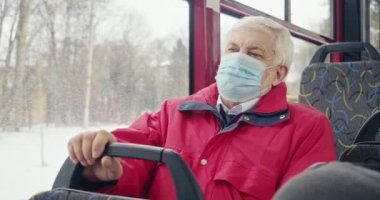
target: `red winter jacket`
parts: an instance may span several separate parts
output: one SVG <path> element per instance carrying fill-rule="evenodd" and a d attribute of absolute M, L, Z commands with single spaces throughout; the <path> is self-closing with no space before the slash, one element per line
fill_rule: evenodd
<path fill-rule="evenodd" d="M 228 124 L 215 108 L 218 95 L 217 88 L 214 84 L 188 97 L 173 99 L 165 101 L 159 111 L 151 114 L 144 114 L 127 129 L 119 129 L 113 132 L 119 142 L 128 142 L 153 145 L 170 148 L 181 154 L 192 170 L 199 184 L 205 199 L 210 200 L 270 199 L 278 188 L 288 180 L 314 163 L 324 161 L 331 161 L 336 159 L 332 131 L 328 120 L 323 114 L 312 108 L 304 105 L 286 103 L 286 88 L 285 84 L 281 83 L 260 99 L 256 106 L 251 110 L 240 115 Z M 140 160 L 122 159 L 123 174 L 116 184 L 102 189 L 105 193 L 164 200 L 175 199 L 174 185 L 169 172 L 165 165 Z"/>

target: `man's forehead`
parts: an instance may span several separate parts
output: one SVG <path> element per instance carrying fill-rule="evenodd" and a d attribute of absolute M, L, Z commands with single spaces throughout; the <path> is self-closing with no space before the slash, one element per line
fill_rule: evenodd
<path fill-rule="evenodd" d="M 243 28 L 239 29 L 231 30 L 226 38 L 226 44 L 235 44 L 240 46 L 244 46 L 255 49 L 269 50 L 272 49 L 272 51 L 275 47 L 274 37 L 273 33 L 265 31 L 266 30 L 255 29 L 249 28 L 251 29 L 241 29 Z"/>

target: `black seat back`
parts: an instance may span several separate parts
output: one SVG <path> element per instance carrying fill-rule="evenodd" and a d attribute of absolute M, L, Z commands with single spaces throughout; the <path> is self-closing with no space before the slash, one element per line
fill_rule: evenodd
<path fill-rule="evenodd" d="M 371 116 L 364 124 L 360 130 L 355 140 L 355 143 L 352 145 L 341 154 L 339 158 L 340 161 L 351 162 L 357 164 L 362 165 L 375 170 L 380 171 L 380 110 Z"/>
<path fill-rule="evenodd" d="M 376 50 L 368 43 L 354 42 L 338 43 L 321 46 L 314 55 L 309 66 L 305 68 L 302 74 L 299 98 L 299 102 L 313 106 L 326 114 L 332 124 L 336 145 L 337 155 L 339 156 L 341 152 L 354 142 L 357 132 L 367 119 L 367 118 L 380 109 L 380 56 Z M 328 53 L 337 52 L 360 52 L 364 51 L 369 55 L 369 60 L 365 61 L 344 62 L 334 63 L 323 63 Z"/>
<path fill-rule="evenodd" d="M 33 196 L 30 200 L 145 200 L 138 198 L 126 197 L 115 195 L 109 195 L 90 192 L 85 191 L 66 188 L 55 188 L 52 190 L 39 193 Z"/>

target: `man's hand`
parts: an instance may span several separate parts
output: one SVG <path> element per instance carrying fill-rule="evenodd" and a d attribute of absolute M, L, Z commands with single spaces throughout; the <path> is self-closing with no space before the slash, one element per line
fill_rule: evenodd
<path fill-rule="evenodd" d="M 119 179 L 122 173 L 122 167 L 118 159 L 107 156 L 100 157 L 102 154 L 107 143 L 112 143 L 116 141 L 116 138 L 110 133 L 106 131 L 100 130 L 102 131 L 94 131 L 81 133 L 75 136 L 69 140 L 68 144 L 68 148 L 70 159 L 75 163 L 79 163 L 84 167 L 83 176 L 86 180 L 94 182 L 109 181 L 115 180 Z"/>

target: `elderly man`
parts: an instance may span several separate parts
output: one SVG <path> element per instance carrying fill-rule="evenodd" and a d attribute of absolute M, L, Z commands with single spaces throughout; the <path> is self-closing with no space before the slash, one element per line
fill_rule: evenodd
<path fill-rule="evenodd" d="M 104 131 L 87 132 L 79 134 L 70 140 L 68 146 L 70 158 L 75 162 L 79 162 L 84 166 L 83 179 L 88 182 L 105 186 L 97 190 L 105 193 L 159 199 L 175 199 L 174 187 L 167 168 L 163 165 L 138 160 L 120 159 L 105 157 L 100 158 L 105 145 L 110 142 L 125 142 L 154 145 L 172 149 L 180 153 L 192 170 L 197 179 L 206 199 L 270 199 L 278 188 L 292 177 L 317 162 L 335 160 L 335 152 L 332 133 L 328 120 L 324 115 L 312 108 L 303 105 L 286 103 L 286 86 L 283 81 L 289 70 L 293 54 L 293 46 L 289 32 L 282 25 L 263 17 L 246 17 L 237 22 L 228 33 L 226 45 L 216 76 L 216 83 L 188 97 L 166 100 L 158 112 L 143 115 L 128 128 L 115 130 L 111 133 Z"/>

